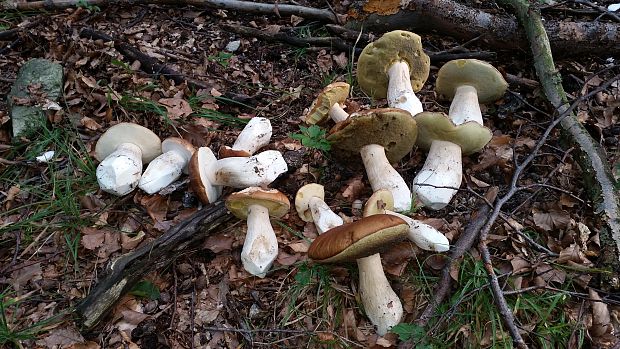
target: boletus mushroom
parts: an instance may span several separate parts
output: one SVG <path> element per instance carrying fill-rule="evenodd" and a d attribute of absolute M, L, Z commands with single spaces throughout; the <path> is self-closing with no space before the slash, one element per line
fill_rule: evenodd
<path fill-rule="evenodd" d="M 224 146 L 220 147 L 218 156 L 221 158 L 234 157 L 248 157 L 254 154 L 256 151 L 265 146 L 270 142 L 272 134 L 272 127 L 269 119 L 262 117 L 255 117 L 250 119 L 235 141 L 232 147 Z"/>
<path fill-rule="evenodd" d="M 326 86 L 319 94 L 310 107 L 308 112 L 305 116 L 305 122 L 308 124 L 319 124 L 330 118 L 337 123 L 347 119 L 349 115 L 342 107 L 349 94 L 350 86 L 347 82 L 335 82 Z"/>
<path fill-rule="evenodd" d="M 462 183 L 462 155 L 472 154 L 483 148 L 492 139 L 492 132 L 483 126 L 482 115 L 479 104 L 498 100 L 505 92 L 507 85 L 500 72 L 488 63 L 473 59 L 460 59 L 448 62 L 439 69 L 435 90 L 443 97 L 452 99 L 449 114 L 425 112 L 415 115 L 419 130 L 419 135 L 416 143 L 420 148 L 430 150 L 421 171 L 414 178 L 412 190 L 423 205 L 433 209 L 441 209 L 449 203 Z"/>
<path fill-rule="evenodd" d="M 278 244 L 276 236 L 270 221 L 270 217 L 279 218 L 288 213 L 290 206 L 288 198 L 276 189 L 267 190 L 257 187 L 251 187 L 230 195 L 225 202 L 227 208 L 232 214 L 241 219 L 247 219 L 247 231 L 241 255 L 241 259 L 245 270 L 251 274 L 263 278 L 271 267 L 278 254 Z"/>
<path fill-rule="evenodd" d="M 343 219 L 331 210 L 324 200 L 324 188 L 322 185 L 314 183 L 306 184 L 298 190 L 295 199 L 295 207 L 298 214 L 301 219 L 306 222 L 314 222 L 317 231 L 321 234 L 333 228 L 343 224 Z"/>
<path fill-rule="evenodd" d="M 192 156 L 195 151 L 195 147 L 189 142 L 183 139 L 175 137 L 171 137 L 164 140 L 161 145 L 163 153 L 151 161 L 142 175 L 139 182 L 139 187 L 147 193 L 152 194 L 156 193 L 176 180 L 180 177 L 182 173 L 188 174 L 188 165 Z"/>
<path fill-rule="evenodd" d="M 127 194 L 137 187 L 141 177 L 143 164 L 148 163 L 162 153 L 160 138 L 150 130 L 142 126 L 131 123 L 119 123 L 109 128 L 99 139 L 95 147 L 95 156 L 100 162 L 96 171 L 96 175 L 100 188 L 104 191 L 118 196 L 122 196 Z"/>

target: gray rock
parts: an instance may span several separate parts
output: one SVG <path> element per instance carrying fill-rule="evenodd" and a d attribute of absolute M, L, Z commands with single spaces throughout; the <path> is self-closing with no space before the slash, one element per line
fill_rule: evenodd
<path fill-rule="evenodd" d="M 13 135 L 17 136 L 26 129 L 28 125 L 39 120 L 45 120 L 45 113 L 43 109 L 43 105 L 46 99 L 53 102 L 57 102 L 62 94 L 63 78 L 63 67 L 59 64 L 50 61 L 45 59 L 32 59 L 27 62 L 20 68 L 15 82 L 12 87 L 10 92 L 7 97 L 7 101 L 11 115 L 13 130 Z M 28 88 L 30 86 L 35 86 L 39 84 L 42 86 L 36 91 L 41 91 L 42 98 L 36 96 L 32 96 Z M 22 99 L 32 99 L 33 103 L 26 105 L 15 100 L 15 98 Z"/>
<path fill-rule="evenodd" d="M 225 48 L 226 51 L 233 52 L 237 51 L 240 47 L 241 42 L 239 41 L 241 40 L 235 40 L 237 41 L 232 41 L 227 44 Z"/>

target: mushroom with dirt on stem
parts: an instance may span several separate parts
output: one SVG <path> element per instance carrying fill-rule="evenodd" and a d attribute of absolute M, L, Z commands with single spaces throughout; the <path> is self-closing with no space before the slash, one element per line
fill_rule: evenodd
<path fill-rule="evenodd" d="M 162 153 L 150 162 L 139 181 L 139 188 L 149 194 L 153 194 L 158 192 L 165 187 L 172 183 L 180 177 L 182 173 L 188 174 L 188 165 L 192 156 L 195 151 L 195 147 L 189 142 L 183 139 L 176 137 L 169 137 L 163 141 L 161 145 Z"/>
<path fill-rule="evenodd" d="M 314 222 L 317 230 L 320 234 L 344 223 L 342 218 L 331 210 L 324 200 L 324 188 L 321 184 L 311 183 L 306 185 L 305 185 L 298 190 L 295 199 L 295 207 L 298 214 L 301 219 L 306 222 Z"/>
<path fill-rule="evenodd" d="M 119 123 L 109 128 L 99 139 L 95 147 L 95 156 L 100 162 L 96 171 L 97 180 L 101 189 L 106 192 L 119 196 L 126 195 L 137 187 L 141 177 L 143 165 L 149 162 L 162 153 L 161 140 L 157 135 L 145 127 L 132 123 Z"/>
<path fill-rule="evenodd" d="M 350 86 L 347 82 L 335 82 L 326 86 L 319 94 L 310 107 L 309 110 L 304 119 L 307 124 L 319 124 L 330 118 L 337 123 L 343 121 L 348 118 L 349 115 L 342 107 L 349 94 Z"/>
<path fill-rule="evenodd" d="M 220 158 L 235 157 L 248 157 L 252 155 L 261 148 L 269 144 L 272 134 L 272 127 L 269 119 L 262 117 L 254 117 L 248 121 L 248 122 L 235 141 L 232 147 L 224 146 L 220 147 L 218 154 Z"/>

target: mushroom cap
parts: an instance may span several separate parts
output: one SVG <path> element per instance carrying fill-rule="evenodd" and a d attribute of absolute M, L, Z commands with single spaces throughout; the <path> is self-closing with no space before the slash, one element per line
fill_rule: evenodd
<path fill-rule="evenodd" d="M 131 123 L 119 123 L 109 128 L 99 139 L 95 148 L 95 156 L 100 162 L 116 150 L 117 146 L 123 143 L 133 143 L 141 149 L 142 156 L 142 162 L 146 164 L 162 153 L 161 140 L 157 135 L 147 128 L 137 124 Z"/>
<path fill-rule="evenodd" d="M 248 151 L 244 150 L 238 150 L 231 148 L 233 147 L 225 146 L 221 146 L 219 149 L 218 154 L 220 159 L 224 158 L 233 157 L 248 157 L 252 155 Z"/>
<path fill-rule="evenodd" d="M 185 166 L 183 167 L 183 171 L 186 175 L 188 172 L 188 167 L 190 160 L 196 149 L 190 142 L 181 138 L 175 137 L 169 137 L 163 141 L 161 145 L 162 150 L 163 154 L 169 151 L 173 151 L 181 155 L 185 160 Z"/>
<path fill-rule="evenodd" d="M 231 194 L 226 200 L 226 207 L 232 214 L 241 219 L 246 219 L 248 215 L 250 206 L 255 205 L 259 205 L 267 208 L 270 216 L 275 218 L 279 218 L 287 214 L 290 208 L 290 203 L 287 197 L 282 193 L 276 189 L 263 189 L 259 187 L 250 187 L 238 192 Z"/>
<path fill-rule="evenodd" d="M 328 119 L 329 112 L 333 105 L 337 103 L 342 105 L 345 101 L 349 94 L 350 86 L 347 82 L 335 82 L 326 86 L 319 94 L 310 107 L 308 112 L 305 117 L 305 122 L 308 124 L 318 124 Z"/>
<path fill-rule="evenodd" d="M 414 146 L 417 134 L 416 123 L 409 112 L 396 108 L 378 108 L 380 109 L 365 110 L 351 115 L 348 119 L 337 124 L 330 130 L 327 140 L 331 142 L 334 155 L 345 160 L 359 159 L 359 151 L 364 145 L 377 144 L 384 147 L 389 161 L 393 163 L 398 161 L 408 154 Z"/>
<path fill-rule="evenodd" d="M 334 263 L 349 262 L 375 254 L 384 250 L 395 242 L 406 239 L 408 235 L 409 225 L 402 219 L 393 215 L 383 214 L 378 214 L 363 218 L 357 221 L 339 226 L 331 229 L 316 238 L 309 247 L 308 256 L 315 261 L 321 263 Z"/>
<path fill-rule="evenodd" d="M 372 194 L 365 204 L 363 210 L 363 216 L 365 217 L 374 215 L 379 214 L 383 214 L 387 210 L 393 211 L 394 207 L 394 201 L 393 196 L 389 190 L 385 189 L 379 189 Z"/>
<path fill-rule="evenodd" d="M 415 92 L 420 91 L 428 77 L 430 69 L 430 58 L 423 50 L 420 36 L 411 32 L 399 30 L 395 30 L 384 34 L 383 36 L 365 47 L 360 55 L 357 65 L 357 78 L 361 89 L 369 95 L 378 98 L 386 98 L 389 78 L 387 73 L 392 64 L 401 61 L 408 63 L 412 88 Z"/>
<path fill-rule="evenodd" d="M 312 197 L 317 197 L 324 201 L 324 188 L 322 185 L 315 183 L 311 183 L 305 185 L 298 190 L 296 194 L 295 201 L 295 207 L 298 214 L 301 219 L 306 222 L 312 222 L 313 218 L 309 206 L 309 202 Z"/>
<path fill-rule="evenodd" d="M 451 99 L 454 97 L 457 87 L 461 85 L 469 85 L 474 87 L 477 92 L 479 103 L 485 103 L 494 101 L 502 97 L 506 90 L 508 85 L 500 72 L 489 63 L 475 59 L 458 59 L 447 62 L 439 69 L 436 84 L 436 92 L 444 98 Z"/>
<path fill-rule="evenodd" d="M 441 140 L 451 142 L 460 146 L 464 155 L 471 154 L 480 150 L 492 139 L 492 131 L 475 121 L 469 121 L 459 125 L 454 124 L 447 114 L 439 112 L 424 112 L 416 115 L 415 118 L 418 127 L 419 133 L 416 143 L 419 147 L 426 150 L 430 149 L 431 144 L 433 140 Z"/>
<path fill-rule="evenodd" d="M 201 147 L 196 151 L 195 151 L 189 162 L 188 169 L 190 181 L 190 186 L 194 192 L 203 203 L 207 204 L 215 202 L 220 196 L 222 192 L 222 186 L 213 185 L 209 179 L 209 175 L 212 171 L 212 167 L 217 160 L 210 148 L 206 147 Z"/>

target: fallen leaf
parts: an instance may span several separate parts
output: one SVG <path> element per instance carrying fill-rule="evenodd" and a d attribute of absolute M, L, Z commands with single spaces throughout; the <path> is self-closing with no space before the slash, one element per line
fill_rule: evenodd
<path fill-rule="evenodd" d="M 47 348 L 64 348 L 75 345 L 81 343 L 85 340 L 80 333 L 75 327 L 70 324 L 65 324 L 65 326 L 56 328 L 47 333 L 41 340 L 37 340 L 37 345 L 43 346 Z"/>
<path fill-rule="evenodd" d="M 168 208 L 167 198 L 159 195 L 142 195 L 139 199 L 138 203 L 144 207 L 151 218 L 156 222 L 161 222 L 165 221 L 166 216 Z"/>
<path fill-rule="evenodd" d="M 362 180 L 362 176 L 357 176 L 347 180 L 346 187 L 342 193 L 342 196 L 346 198 L 351 202 L 358 198 L 361 193 L 364 189 L 365 186 Z"/>
<path fill-rule="evenodd" d="M 592 300 L 592 324 L 589 329 L 590 334 L 595 337 L 599 337 L 604 335 L 611 331 L 613 328 L 611 324 L 611 318 L 608 306 L 606 303 L 604 303 L 596 291 L 591 288 L 589 290 L 589 296 Z"/>
<path fill-rule="evenodd" d="M 173 120 L 176 119 L 189 116 L 193 111 L 189 103 L 185 100 L 181 98 L 162 98 L 157 101 L 161 104 L 167 109 L 168 117 Z"/>
<path fill-rule="evenodd" d="M 14 267 L 14 270 L 11 274 L 10 284 L 11 284 L 15 291 L 20 291 L 26 285 L 30 282 L 33 282 L 42 279 L 42 272 L 41 263 L 25 264 L 27 263 L 31 263 L 29 260 L 23 263 Z"/>
<path fill-rule="evenodd" d="M 532 210 L 533 216 L 533 220 L 536 226 L 546 231 L 566 228 L 570 220 L 569 214 L 564 211 L 557 209 L 553 208 L 546 212 L 540 211 L 539 209 L 533 208 Z"/>
<path fill-rule="evenodd" d="M 218 253 L 222 251 L 229 250 L 232 248 L 232 244 L 234 241 L 234 237 L 224 234 L 215 234 L 217 235 L 212 235 L 207 238 L 204 244 L 204 248 L 208 249 L 214 252 L 214 253 Z"/>
<path fill-rule="evenodd" d="M 80 120 L 80 124 L 86 128 L 86 129 L 93 130 L 93 131 L 98 130 L 102 128 L 103 127 L 94 120 L 94 119 L 88 117 L 84 117 Z"/>

